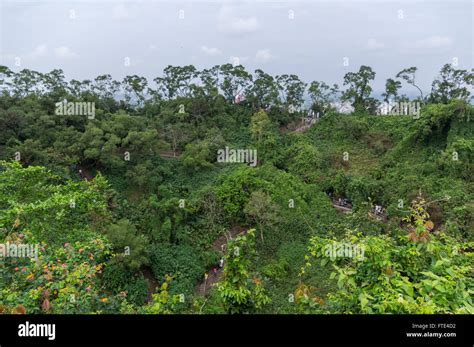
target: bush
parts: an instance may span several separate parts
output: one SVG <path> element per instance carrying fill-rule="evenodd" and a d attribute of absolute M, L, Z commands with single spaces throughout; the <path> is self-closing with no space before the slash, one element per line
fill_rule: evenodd
<path fill-rule="evenodd" d="M 152 246 L 151 257 L 151 267 L 157 281 L 163 281 L 166 275 L 172 276 L 173 280 L 170 285 L 169 293 L 173 294 L 183 294 L 191 292 L 196 282 L 202 277 L 205 270 L 202 264 L 202 260 L 197 253 L 191 246 L 185 245 L 157 244 Z"/>
<path fill-rule="evenodd" d="M 123 291 L 127 292 L 127 300 L 132 303 L 137 305 L 141 305 L 145 302 L 148 292 L 148 282 L 141 274 L 139 275 L 135 274 L 121 265 L 116 263 L 112 263 L 105 267 L 102 277 L 102 280 L 108 289 L 114 292 L 114 294 L 118 294 Z"/>

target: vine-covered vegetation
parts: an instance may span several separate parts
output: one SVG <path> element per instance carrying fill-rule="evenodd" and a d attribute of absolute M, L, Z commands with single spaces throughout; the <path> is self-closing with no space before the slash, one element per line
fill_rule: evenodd
<path fill-rule="evenodd" d="M 345 75 L 343 88 L 315 81 L 308 85 L 295 75 L 272 76 L 261 70 L 249 73 L 244 67 L 228 64 L 198 71 L 194 66 L 170 66 L 150 84 L 141 76 L 128 76 L 120 83 L 107 74 L 86 81 L 66 80 L 61 69 L 44 74 L 26 69 L 16 72 L 0 66 L 0 272 L 0 313 L 473 313 L 474 187 L 474 109 L 470 102 L 473 73 L 444 65 L 429 94 L 413 100 L 399 93 L 402 83 L 413 86 L 417 69 L 412 66 L 386 82 L 385 101 L 420 103 L 419 114 L 379 115 L 380 102 L 372 97 L 370 83 L 376 74 L 368 65 Z M 247 154 L 246 160 L 219 160 L 218 152 L 235 150 Z M 349 115 L 337 112 L 335 101 L 349 102 L 354 109 Z M 13 253 L 12 245 L 29 248 L 28 257 Z"/>

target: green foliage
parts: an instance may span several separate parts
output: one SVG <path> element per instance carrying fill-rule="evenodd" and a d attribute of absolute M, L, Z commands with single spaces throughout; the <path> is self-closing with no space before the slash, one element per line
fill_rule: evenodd
<path fill-rule="evenodd" d="M 110 263 L 105 266 L 101 279 L 105 286 L 116 295 L 123 294 L 130 303 L 138 306 L 143 305 L 148 293 L 148 281 L 141 275 L 137 275 L 133 272 L 116 263 Z"/>
<path fill-rule="evenodd" d="M 217 289 L 223 301 L 224 306 L 227 312 L 232 313 L 242 313 L 258 311 L 260 309 L 270 301 L 263 287 L 261 280 L 256 277 L 251 279 L 250 269 L 251 259 L 254 253 L 254 244 L 255 230 L 251 229 L 244 235 L 240 235 L 234 240 L 228 243 L 228 251 L 224 258 L 224 279 L 218 283 Z"/>
<path fill-rule="evenodd" d="M 23 169 L 17 162 L 0 162 L 1 166 L 0 176 L 1 206 L 0 225 L 2 232 L 0 236 L 0 243 L 31 247 L 27 257 L 8 257 L 1 263 L 0 268 L 4 276 L 0 290 L 0 305 L 8 312 L 20 307 L 28 313 L 50 312 L 55 313 L 87 313 L 113 311 L 123 298 L 107 295 L 101 288 L 98 278 L 111 251 L 110 245 L 106 238 L 94 229 L 101 228 L 102 221 L 107 215 L 104 208 L 105 202 L 101 192 L 106 186 L 104 180 L 99 177 L 91 183 L 80 183 L 64 182 L 43 168 L 31 166 Z"/>
<path fill-rule="evenodd" d="M 148 265 L 148 239 L 143 235 L 138 235 L 135 226 L 125 219 L 121 219 L 116 224 L 112 224 L 107 227 L 106 235 L 112 244 L 113 249 L 116 253 L 111 260 L 113 263 L 119 263 L 133 271 L 138 270 L 143 265 Z"/>
<path fill-rule="evenodd" d="M 348 100 L 352 102 L 352 106 L 357 110 L 369 110 L 372 106 L 373 100 L 370 96 L 372 89 L 369 84 L 371 80 L 375 79 L 375 72 L 368 66 L 362 65 L 357 73 L 349 72 L 344 76 L 344 84 L 349 86 L 347 90 L 343 92 L 342 100 Z"/>
<path fill-rule="evenodd" d="M 62 70 L 40 73 L 26 69 L 16 72 L 0 66 L 0 156 L 20 161 L 0 163 L 0 242 L 39 244 L 38 259 L 7 257 L 1 264 L 0 311 L 11 313 L 170 313 L 174 312 L 207 313 L 242 312 L 295 313 L 298 307 L 313 313 L 465 313 L 472 312 L 472 275 L 467 270 L 472 263 L 472 241 L 474 236 L 473 133 L 474 108 L 468 103 L 473 73 L 444 66 L 429 96 L 416 99 L 423 104 L 420 117 L 373 115 L 378 102 L 370 96 L 375 73 L 368 65 L 344 77 L 346 89 L 341 99 L 351 101 L 357 110 L 350 115 L 337 114 L 329 104 L 338 99 L 338 87 L 315 81 L 309 87 L 312 110 L 324 116 L 302 133 L 289 133 L 285 125 L 298 121 L 308 111 L 303 106 L 306 84 L 295 75 L 272 76 L 259 69 L 252 75 L 242 67 L 226 64 L 199 71 L 193 66 L 168 66 L 153 88 L 143 76 L 126 76 L 120 83 L 107 74 L 87 81 L 66 81 Z M 295 274 L 303 264 L 307 238 L 315 250 L 332 241 L 356 242 L 366 245 L 365 262 L 336 258 L 306 269 L 303 284 Z M 253 226 L 260 235 L 259 243 L 248 235 L 228 242 L 226 266 L 217 290 L 210 290 L 204 299 L 193 291 L 206 270 L 216 265 L 222 255 L 222 230 Z M 258 167 L 235 164 L 215 164 L 217 150 L 225 147 L 258 150 Z M 402 81 L 416 87 L 417 68 L 411 66 L 387 81 L 384 100 L 410 101 L 398 93 Z M 95 118 L 55 113 L 57 101 L 95 102 Z M 149 282 L 140 273 L 148 263 L 160 285 L 151 302 L 144 304 Z M 427 232 L 424 212 L 410 214 L 407 203 L 423 190 L 423 211 L 430 214 L 431 231 Z M 333 207 L 327 193 L 352 199 L 352 211 L 343 214 Z M 372 212 L 375 203 L 384 206 L 384 216 L 375 217 Z M 238 256 L 229 253 L 236 242 L 245 252 Z M 289 301 L 289 293 L 294 294 L 295 302 Z M 189 305 L 182 305 L 182 293 Z M 237 103 L 236 94 L 245 97 Z"/>
<path fill-rule="evenodd" d="M 322 166 L 324 160 L 320 152 L 313 146 L 309 143 L 301 140 L 296 142 L 288 148 L 285 154 L 285 162 L 291 172 L 295 173 L 305 181 L 314 181 L 317 179 L 319 170 Z"/>
<path fill-rule="evenodd" d="M 151 257 L 151 267 L 156 279 L 160 281 L 165 279 L 169 275 L 175 280 L 171 283 L 169 290 L 171 294 L 189 294 L 194 287 L 194 284 L 201 278 L 204 271 L 200 257 L 192 247 L 185 245 L 156 244 L 152 246 Z"/>
<path fill-rule="evenodd" d="M 278 206 L 272 202 L 271 197 L 264 192 L 260 191 L 254 191 L 244 209 L 244 212 L 249 218 L 252 221 L 257 225 L 260 232 L 261 240 L 264 241 L 264 229 L 271 228 L 278 222 Z"/>
<path fill-rule="evenodd" d="M 223 207 L 227 214 L 229 220 L 238 220 L 243 218 L 243 210 L 250 197 L 252 191 L 259 186 L 263 185 L 263 181 L 257 178 L 254 170 L 247 166 L 240 166 L 240 167 L 221 179 L 221 183 L 217 188 L 217 196 L 222 203 Z"/>
<path fill-rule="evenodd" d="M 472 295 L 474 291 L 474 281 L 470 274 L 472 262 L 472 253 L 459 251 L 472 245 L 460 243 L 445 234 L 429 234 L 426 228 L 427 215 L 421 201 L 414 204 L 411 217 L 406 220 L 412 221 L 409 228 L 413 228 L 409 235 L 401 233 L 395 239 L 386 235 L 372 236 L 363 236 L 359 233 L 348 231 L 341 242 L 361 247 L 364 251 L 363 259 L 342 257 L 327 257 L 327 249 L 335 240 L 317 236 L 311 239 L 306 267 L 332 265 L 334 270 L 330 278 L 337 281 L 338 291 L 329 294 L 325 309 L 345 313 L 473 313 Z M 318 259 L 317 263 L 312 262 L 313 258 Z"/>

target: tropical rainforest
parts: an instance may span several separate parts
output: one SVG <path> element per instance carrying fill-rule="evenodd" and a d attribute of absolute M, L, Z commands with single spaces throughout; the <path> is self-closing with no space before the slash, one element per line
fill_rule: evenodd
<path fill-rule="evenodd" d="M 119 81 L 106 74 L 91 80 L 66 80 L 62 69 L 43 73 L 26 69 L 15 72 L 5 66 L 0 66 L 0 313 L 55 314 L 232 314 L 257 313 L 286 314 L 474 313 L 474 112 L 470 91 L 474 83 L 474 74 L 446 63 L 434 79 L 430 93 L 425 96 L 416 83 L 417 67 L 409 67 L 387 80 L 382 100 L 374 97 L 371 85 L 376 73 L 367 65 L 345 75 L 340 87 L 316 80 L 308 84 L 295 75 L 270 75 L 261 70 L 250 73 L 241 65 L 226 64 L 202 70 L 192 66 L 168 66 L 153 82 L 134 74 Z M 217 161 L 218 151 L 224 149 L 256 152 L 256 166 L 240 160 Z M 382 103 L 419 103 L 419 112 L 379 112 Z M 34 256 L 21 256 L 12 251 L 23 245 L 34 245 Z M 420 95 L 413 98 L 400 93 L 403 87 Z M 350 104 L 352 112 L 341 112 L 338 103 Z"/>

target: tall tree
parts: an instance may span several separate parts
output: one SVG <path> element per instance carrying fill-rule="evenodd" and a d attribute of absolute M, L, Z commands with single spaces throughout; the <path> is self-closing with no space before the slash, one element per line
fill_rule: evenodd
<path fill-rule="evenodd" d="M 254 191 L 244 209 L 245 214 L 251 218 L 256 225 L 259 231 L 262 242 L 264 241 L 264 229 L 270 228 L 277 224 L 278 220 L 278 206 L 274 203 L 269 195 L 262 191 Z"/>
<path fill-rule="evenodd" d="M 165 98 L 169 99 L 173 99 L 179 96 L 187 96 L 190 90 L 191 81 L 196 77 L 196 68 L 192 65 L 187 65 L 182 67 L 178 66 L 174 66 L 168 65 L 164 70 L 164 76 L 155 78 L 154 80 L 157 85 L 159 93 Z"/>
<path fill-rule="evenodd" d="M 136 101 L 137 105 L 140 106 L 144 104 L 145 98 L 145 94 L 144 94 L 148 84 L 146 77 L 140 77 L 136 75 L 126 76 L 122 82 L 123 88 L 125 92 L 125 101 L 130 104 L 133 97 Z"/>
<path fill-rule="evenodd" d="M 232 64 L 225 64 L 220 67 L 220 74 L 222 78 L 220 86 L 225 98 L 229 101 L 235 100 L 236 96 L 242 94 L 246 94 L 246 93 L 252 82 L 252 75 L 248 73 L 242 65 L 233 66 Z"/>
<path fill-rule="evenodd" d="M 416 74 L 417 68 L 415 67 L 411 67 L 403 70 L 399 72 L 396 76 L 396 78 L 400 78 L 402 79 L 416 88 L 417 88 L 420 93 L 421 100 L 424 100 L 423 93 L 419 86 L 416 83 Z"/>
<path fill-rule="evenodd" d="M 376 73 L 368 66 L 362 65 L 358 72 L 348 72 L 344 77 L 344 85 L 348 86 L 347 90 L 343 92 L 342 99 L 344 101 L 351 101 L 353 107 L 357 110 L 366 110 L 370 108 L 373 99 L 370 97 L 372 90 L 370 85 L 370 81 L 374 80 Z"/>
<path fill-rule="evenodd" d="M 397 101 L 398 95 L 398 91 L 401 87 L 401 82 L 393 79 L 387 79 L 385 85 L 385 92 L 381 94 L 385 102 L 390 102 L 388 101 L 392 98 Z"/>
<path fill-rule="evenodd" d="M 17 96 L 23 97 L 30 94 L 40 94 L 42 90 L 41 83 L 42 78 L 42 74 L 38 72 L 31 70 L 27 69 L 23 69 L 17 73 L 14 73 L 12 78 L 13 94 Z"/>
<path fill-rule="evenodd" d="M 86 94 L 92 94 L 93 92 L 93 84 L 91 80 L 85 80 L 81 81 L 73 79 L 69 83 L 68 87 L 69 91 L 72 95 L 76 97 L 80 97 Z"/>
<path fill-rule="evenodd" d="M 0 93 L 2 93 L 8 90 L 9 88 L 9 83 L 8 79 L 12 76 L 13 72 L 6 66 L 1 66 L 0 64 Z"/>
<path fill-rule="evenodd" d="M 278 86 L 274 77 L 270 75 L 259 69 L 255 70 L 255 76 L 253 84 L 251 90 L 251 97 L 255 107 L 258 108 L 267 108 L 268 106 L 276 104 L 278 101 L 278 97 L 279 93 Z"/>
<path fill-rule="evenodd" d="M 292 107 L 297 108 L 303 104 L 304 100 L 303 98 L 306 87 L 306 83 L 302 82 L 296 74 L 289 75 L 285 74 L 276 77 L 278 85 L 279 90 L 281 95 L 281 101 L 285 104 Z"/>
<path fill-rule="evenodd" d="M 217 65 L 209 69 L 205 69 L 200 72 L 199 75 L 203 90 L 205 95 L 210 96 L 217 96 L 219 92 L 219 77 L 220 67 L 221 66 Z"/>
<path fill-rule="evenodd" d="M 119 92 L 120 88 L 120 82 L 113 80 L 111 74 L 105 74 L 96 77 L 92 85 L 92 91 L 101 98 L 112 98 Z"/>
<path fill-rule="evenodd" d="M 460 99 L 468 101 L 470 98 L 470 90 L 474 85 L 474 74 L 472 68 L 470 73 L 467 70 L 455 69 L 449 64 L 445 64 L 441 69 L 439 77 L 433 81 L 431 90 L 430 101 L 441 103 L 447 103 L 453 99 Z"/>
<path fill-rule="evenodd" d="M 324 82 L 313 81 L 309 86 L 308 91 L 312 101 L 312 110 L 316 112 L 323 114 L 331 107 L 331 103 L 335 98 L 338 92 L 338 85 L 334 84 L 332 87 L 328 85 Z"/>

